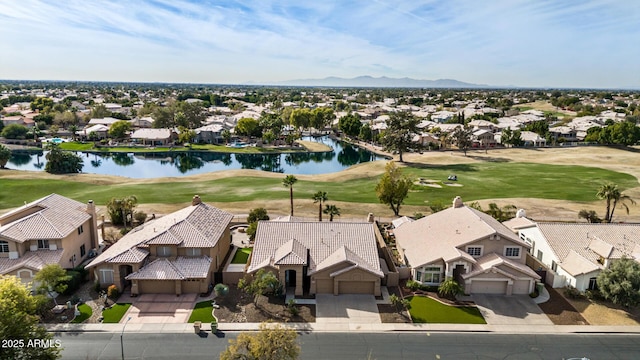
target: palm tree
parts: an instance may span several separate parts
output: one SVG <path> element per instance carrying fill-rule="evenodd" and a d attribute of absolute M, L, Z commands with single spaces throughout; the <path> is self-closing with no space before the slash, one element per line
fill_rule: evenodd
<path fill-rule="evenodd" d="M 621 192 L 616 188 L 617 191 L 614 192 L 612 197 L 613 203 L 612 201 L 611 211 L 609 215 L 609 219 L 608 222 L 612 222 L 613 217 L 616 206 L 620 203 L 626 211 L 627 215 L 629 214 L 629 208 L 626 202 L 628 202 L 633 205 L 635 205 L 636 201 Z"/>
<path fill-rule="evenodd" d="M 328 200 L 327 192 L 321 191 L 317 191 L 313 196 L 314 203 L 319 203 L 319 221 L 322 221 L 322 204 Z"/>
<path fill-rule="evenodd" d="M 325 205 L 325 209 L 322 211 L 326 214 L 330 216 L 330 220 L 328 221 L 333 221 L 334 216 L 339 216 L 341 215 L 340 208 L 337 207 L 337 206 L 330 204 L 332 205 Z"/>
<path fill-rule="evenodd" d="M 290 215 L 292 216 L 294 215 L 293 200 L 293 185 L 299 180 L 293 175 L 287 175 L 282 181 L 283 186 L 285 187 L 289 187 L 290 193 L 290 210 L 291 208 Z"/>
<path fill-rule="evenodd" d="M 68 128 L 71 133 L 72 139 L 75 143 L 77 134 L 76 133 L 79 129 L 78 130 L 78 126 L 74 125 L 70 125 L 69 128 Z"/>
<path fill-rule="evenodd" d="M 605 219 L 604 217 L 605 222 L 610 222 L 611 216 L 611 205 L 612 201 L 617 194 L 615 193 L 620 194 L 619 190 L 616 184 L 608 182 L 601 185 L 601 186 L 596 194 L 597 198 L 606 200 L 606 206 Z"/>

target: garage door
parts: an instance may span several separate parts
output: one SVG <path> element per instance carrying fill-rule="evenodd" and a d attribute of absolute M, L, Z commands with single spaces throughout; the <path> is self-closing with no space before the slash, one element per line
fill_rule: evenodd
<path fill-rule="evenodd" d="M 339 294 L 374 294 L 375 282 L 369 281 L 339 281 Z"/>
<path fill-rule="evenodd" d="M 528 294 L 530 293 L 529 288 L 530 281 L 528 280 L 516 280 L 515 282 L 514 280 L 513 290 L 512 294 Z"/>
<path fill-rule="evenodd" d="M 175 294 L 175 281 L 145 280 L 144 281 L 140 280 L 138 285 L 140 294 L 158 293 L 169 294 Z"/>
<path fill-rule="evenodd" d="M 182 281 L 182 293 L 201 293 L 200 288 L 201 282 L 200 280 L 196 280 L 194 281 Z"/>
<path fill-rule="evenodd" d="M 316 293 L 323 294 L 330 293 L 328 294 L 333 294 L 334 285 L 333 284 L 333 279 L 320 279 L 316 280 Z"/>
<path fill-rule="evenodd" d="M 507 281 L 476 281 L 478 280 L 472 282 L 471 293 L 482 294 L 506 294 L 507 286 Z"/>

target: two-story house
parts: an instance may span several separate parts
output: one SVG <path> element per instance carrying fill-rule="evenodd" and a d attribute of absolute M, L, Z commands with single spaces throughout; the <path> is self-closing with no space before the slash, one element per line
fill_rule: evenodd
<path fill-rule="evenodd" d="M 56 194 L 52 194 L 4 214 L 0 218 L 0 275 L 16 275 L 25 283 L 32 282 L 36 273 L 46 265 L 57 264 L 64 268 L 72 268 L 81 264 L 98 245 L 97 223 L 95 206 L 92 200 L 85 204 Z"/>
<path fill-rule="evenodd" d="M 192 205 L 139 226 L 131 231 L 88 264 L 86 268 L 92 270 L 95 277 L 103 288 L 115 284 L 121 292 L 129 286 L 132 296 L 147 293 L 167 293 L 179 295 L 185 293 L 206 293 L 215 273 L 219 270 L 229 250 L 231 241 L 229 225 L 234 215 L 202 202 L 197 194 L 192 201 Z"/>
<path fill-rule="evenodd" d="M 398 251 L 405 264 L 411 268 L 411 273 L 414 280 L 426 285 L 438 285 L 447 278 L 453 278 L 464 287 L 465 293 L 517 294 L 528 294 L 534 290 L 535 282 L 541 278 L 525 264 L 525 253 L 531 246 L 519 239 L 513 232 L 489 215 L 464 205 L 460 197 L 455 197 L 452 207 L 412 222 L 404 222 L 394 230 Z"/>

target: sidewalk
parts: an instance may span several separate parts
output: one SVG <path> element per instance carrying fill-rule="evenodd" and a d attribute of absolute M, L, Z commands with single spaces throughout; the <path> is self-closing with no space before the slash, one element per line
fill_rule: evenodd
<path fill-rule="evenodd" d="M 292 328 L 297 331 L 308 332 L 393 332 L 397 331 L 408 332 L 480 332 L 514 334 L 595 333 L 627 333 L 640 334 L 640 326 L 604 326 L 582 325 L 486 325 L 464 324 L 395 324 L 391 323 L 373 324 L 347 324 L 325 323 L 288 323 L 280 325 Z M 50 332 L 98 332 L 121 333 L 123 329 L 123 324 L 45 324 L 46 329 Z M 193 324 L 135 324 L 129 323 L 124 329 L 125 333 L 194 333 Z M 218 331 L 257 331 L 260 323 L 218 323 Z M 202 325 L 202 331 L 210 331 L 210 324 L 206 323 Z"/>

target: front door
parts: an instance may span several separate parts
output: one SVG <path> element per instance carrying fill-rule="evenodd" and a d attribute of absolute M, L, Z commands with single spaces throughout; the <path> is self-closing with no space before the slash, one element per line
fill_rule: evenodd
<path fill-rule="evenodd" d="M 465 269 L 464 265 L 456 265 L 455 269 L 454 267 L 453 276 L 454 280 L 460 284 L 464 283 L 463 282 L 463 280 L 461 276 L 465 273 Z"/>

